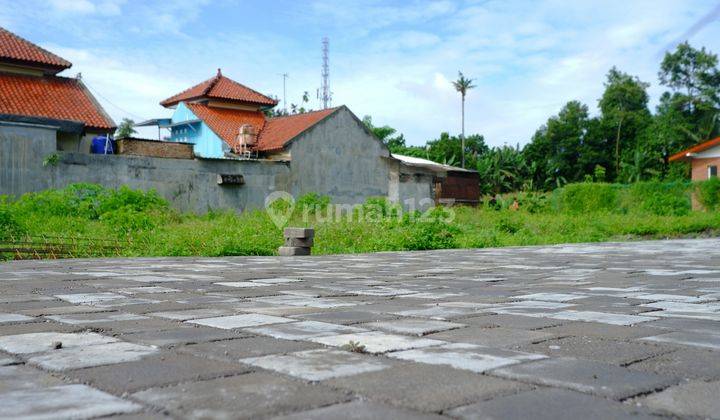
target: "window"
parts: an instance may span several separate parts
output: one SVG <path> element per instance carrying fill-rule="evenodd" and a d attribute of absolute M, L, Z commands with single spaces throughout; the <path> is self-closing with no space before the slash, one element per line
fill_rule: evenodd
<path fill-rule="evenodd" d="M 718 170 L 717 166 L 708 166 L 708 179 L 713 177 L 717 177 L 718 175 Z"/>

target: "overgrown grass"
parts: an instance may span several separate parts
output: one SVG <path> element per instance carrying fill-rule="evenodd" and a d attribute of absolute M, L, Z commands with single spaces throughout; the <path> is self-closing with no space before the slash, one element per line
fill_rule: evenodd
<path fill-rule="evenodd" d="M 307 195 L 298 199 L 288 225 L 313 227 L 317 230 L 313 254 L 354 253 L 384 251 L 490 247 L 712 235 L 720 232 L 720 182 L 714 180 L 704 183 L 641 183 L 629 185 L 616 185 L 597 183 L 572 184 L 548 194 L 530 193 L 509 194 L 476 208 L 462 207 L 451 208 L 455 217 L 449 220 L 447 210 L 438 209 L 428 214 L 402 214 L 401 210 L 382 199 L 370 199 L 365 205 L 339 217 L 328 217 L 334 210 L 326 197 Z M 273 255 L 282 244 L 282 230 L 274 224 L 266 211 L 251 211 L 240 214 L 232 211 L 219 211 L 198 215 L 177 212 L 154 192 L 134 191 L 124 187 L 116 191 L 89 184 L 76 184 L 61 190 L 52 190 L 26 195 L 14 201 L 0 197 L 0 240 L 29 236 L 48 236 L 72 238 L 99 238 L 121 242 L 121 256 L 190 256 Z M 690 196 L 694 190 L 708 212 L 691 211 Z M 82 256 L 100 255 L 92 249 L 86 249 Z M 277 202 L 276 210 L 287 211 L 290 207 Z M 517 199 L 520 208 L 515 210 L 512 204 Z"/>

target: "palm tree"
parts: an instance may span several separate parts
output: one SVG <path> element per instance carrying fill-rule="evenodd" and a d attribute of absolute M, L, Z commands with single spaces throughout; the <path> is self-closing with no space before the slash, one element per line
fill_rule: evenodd
<path fill-rule="evenodd" d="M 461 94 L 462 102 L 462 120 L 461 143 L 461 149 L 462 147 L 461 157 L 462 167 L 465 168 L 465 130 L 464 117 L 465 99 L 467 91 L 475 87 L 472 83 L 473 79 L 466 78 L 463 73 L 459 71 L 457 80 L 453 82 L 455 89 Z"/>

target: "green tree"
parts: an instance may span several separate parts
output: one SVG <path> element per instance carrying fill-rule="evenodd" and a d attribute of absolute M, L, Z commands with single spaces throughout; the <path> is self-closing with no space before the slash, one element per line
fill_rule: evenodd
<path fill-rule="evenodd" d="M 638 79 L 613 67 L 608 73 L 603 94 L 599 101 L 599 106 L 601 113 L 600 120 L 607 140 L 612 139 L 614 152 L 614 174 L 620 174 L 622 155 L 623 150 L 634 151 L 638 143 L 638 138 L 643 131 L 651 122 L 651 117 L 648 107 L 649 97 L 647 93 L 648 84 L 643 82 Z"/>
<path fill-rule="evenodd" d="M 672 110 L 683 115 L 689 128 L 685 128 L 690 141 L 696 142 L 709 139 L 720 134 L 720 119 L 719 115 L 720 101 L 720 70 L 718 70 L 718 56 L 703 48 L 697 49 L 691 46 L 687 41 L 678 45 L 675 51 L 666 53 L 661 65 L 659 76 L 661 84 L 669 88 L 669 92 L 663 96 L 662 105 L 664 109 L 658 111 L 665 111 Z"/>
<path fill-rule="evenodd" d="M 550 118 L 544 126 L 537 130 L 530 143 L 526 145 L 522 152 L 529 171 L 532 185 L 536 188 L 551 189 L 564 182 L 578 182 L 583 180 L 585 174 L 592 173 L 595 163 L 583 161 L 583 156 L 587 155 L 587 146 L 593 142 L 586 142 L 591 124 L 588 107 L 577 101 L 570 101 L 563 107 L 558 115 Z"/>
<path fill-rule="evenodd" d="M 397 134 L 397 130 L 387 125 L 381 126 L 377 126 L 373 125 L 371 116 L 365 115 L 362 120 L 366 127 L 389 148 L 392 153 L 402 154 L 406 149 L 405 139 L 403 134 Z"/>
<path fill-rule="evenodd" d="M 479 157 L 488 151 L 488 147 L 486 144 L 482 135 L 476 134 L 471 135 L 464 139 L 462 137 L 452 136 L 447 132 L 443 132 L 438 139 L 431 140 L 426 143 L 427 158 L 436 162 L 457 166 L 459 162 L 462 165 L 462 157 L 464 154 L 467 166 L 471 167 L 475 167 Z"/>
<path fill-rule="evenodd" d="M 479 175 L 481 192 L 484 194 L 498 194 L 512 191 L 516 191 L 525 187 L 528 173 L 524 157 L 519 147 L 506 146 L 492 148 L 487 153 L 483 154 L 477 163 L 477 168 Z"/>
<path fill-rule="evenodd" d="M 461 117 L 461 164 L 464 169 L 465 166 L 465 100 L 467 91 L 476 87 L 473 83 L 473 79 L 466 78 L 462 72 L 458 72 L 458 78 L 453 84 L 457 92 L 461 93 L 461 104 L 462 102 Z"/>
<path fill-rule="evenodd" d="M 135 123 L 132 119 L 127 118 L 123 118 L 122 122 L 119 125 L 116 130 L 115 135 L 116 138 L 121 138 L 132 137 L 132 135 L 137 134 L 137 131 L 134 129 Z"/>

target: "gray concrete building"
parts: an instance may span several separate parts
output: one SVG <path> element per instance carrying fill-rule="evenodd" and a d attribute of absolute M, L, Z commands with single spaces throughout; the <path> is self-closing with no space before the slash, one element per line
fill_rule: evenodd
<path fill-rule="evenodd" d="M 32 97 L 37 103 L 31 109 L 18 102 L 14 107 L 0 106 L 0 193 L 14 196 L 50 188 L 61 188 L 73 183 L 95 183 L 112 188 L 123 186 L 156 191 L 180 210 L 198 212 L 221 208 L 242 210 L 264 207 L 267 195 L 282 190 L 296 197 L 310 192 L 328 196 L 336 204 L 359 204 L 371 197 L 385 197 L 412 209 L 422 209 L 440 200 L 444 180 L 458 172 L 472 172 L 407 158 L 399 159 L 345 106 L 294 115 L 267 117 L 265 111 L 277 104 L 274 100 L 226 77 L 218 70 L 217 75 L 161 102 L 163 106 L 175 109 L 173 117 L 151 122 L 169 130 L 170 135 L 155 147 L 146 140 L 125 139 L 121 150 L 130 154 L 92 154 L 86 137 L 114 130 L 114 124 L 77 79 L 63 79 L 62 83 L 72 83 L 74 95 L 84 94 L 83 109 L 66 112 L 63 103 L 78 99 L 63 97 L 63 90 L 55 89 Z M 66 69 L 72 64 L 44 50 L 8 32 L 0 32 L 0 62 L 11 62 L 15 72 L 18 67 L 9 44 L 17 44 L 48 62 L 52 71 Z M 9 92 L 2 89 L 2 83 L 16 83 L 17 74 L 0 65 L 0 104 L 12 103 Z M 60 78 L 42 72 L 24 76 L 23 83 L 36 83 L 44 78 Z"/>

